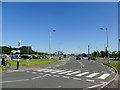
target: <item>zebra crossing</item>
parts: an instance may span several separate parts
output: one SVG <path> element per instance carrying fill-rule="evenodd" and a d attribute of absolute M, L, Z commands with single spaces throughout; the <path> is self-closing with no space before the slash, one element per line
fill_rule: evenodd
<path fill-rule="evenodd" d="M 75 70 L 71 70 L 57 69 L 42 69 L 38 70 L 33 70 L 34 72 L 43 73 L 55 74 L 56 76 L 56 74 L 60 75 L 69 76 L 74 76 L 75 78 L 76 80 L 76 78 L 84 76 L 86 78 L 94 78 L 95 77 L 100 80 L 104 80 L 108 78 L 111 74 L 109 73 L 105 73 L 95 72 L 83 71 Z"/>

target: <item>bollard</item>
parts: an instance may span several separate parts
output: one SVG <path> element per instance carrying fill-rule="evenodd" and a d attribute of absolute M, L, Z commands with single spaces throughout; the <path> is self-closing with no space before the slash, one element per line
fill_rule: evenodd
<path fill-rule="evenodd" d="M 6 59 L 2 58 L 2 65 L 5 66 L 5 60 Z"/>
<path fill-rule="evenodd" d="M 59 60 L 61 60 L 61 57 L 59 57 Z"/>
<path fill-rule="evenodd" d="M 17 71 L 19 68 L 19 59 L 17 62 Z"/>

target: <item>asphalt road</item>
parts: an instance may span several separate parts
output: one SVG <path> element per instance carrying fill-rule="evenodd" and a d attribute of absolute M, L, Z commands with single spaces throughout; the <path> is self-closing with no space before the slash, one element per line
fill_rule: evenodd
<path fill-rule="evenodd" d="M 110 68 L 95 61 L 91 60 L 75 60 L 74 56 L 73 58 L 72 56 L 70 59 L 65 65 L 54 68 L 47 68 L 43 69 L 31 70 L 15 72 L 6 72 L 2 73 L 2 81 L 2 88 L 78 88 L 87 89 L 94 88 L 98 88 L 104 85 L 115 77 L 116 73 Z"/>

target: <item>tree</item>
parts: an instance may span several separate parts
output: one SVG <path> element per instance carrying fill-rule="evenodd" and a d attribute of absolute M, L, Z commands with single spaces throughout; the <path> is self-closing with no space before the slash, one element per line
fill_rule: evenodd
<path fill-rule="evenodd" d="M 102 49 L 102 51 L 100 51 L 100 55 L 101 57 L 105 57 L 105 53 Z"/>
<path fill-rule="evenodd" d="M 112 57 L 115 57 L 113 58 L 117 57 L 117 52 L 115 51 L 112 52 Z"/>
<path fill-rule="evenodd" d="M 93 57 L 97 57 L 97 52 L 95 50 L 92 54 Z"/>

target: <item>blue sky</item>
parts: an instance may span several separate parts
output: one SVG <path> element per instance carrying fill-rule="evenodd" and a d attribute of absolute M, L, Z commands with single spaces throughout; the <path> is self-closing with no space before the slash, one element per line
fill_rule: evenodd
<path fill-rule="evenodd" d="M 110 51 L 118 50 L 118 3 L 108 2 L 104 3 L 96 2 L 90 2 L 92 3 L 86 2 L 70 2 L 63 2 L 59 3 L 51 2 L 35 2 L 37 3 L 32 2 L 20 3 L 21 2 L 15 3 L 11 3 L 5 2 L 1 5 L 3 5 L 2 10 L 2 45 L 17 47 L 17 43 L 20 39 L 21 43 L 21 46 L 28 45 L 32 46 L 32 48 L 36 51 L 41 51 L 48 52 L 49 48 L 49 31 L 55 29 L 56 29 L 56 32 L 52 32 L 52 38 L 51 42 L 52 52 L 59 51 L 59 50 L 64 52 L 65 53 L 83 53 L 83 52 L 87 53 L 87 48 L 89 44 L 91 48 L 91 52 L 97 49 L 99 50 L 103 50 L 105 45 L 106 45 L 106 31 L 102 31 L 98 28 L 102 27 L 106 28 L 107 27 L 109 31 L 109 47 Z"/>

